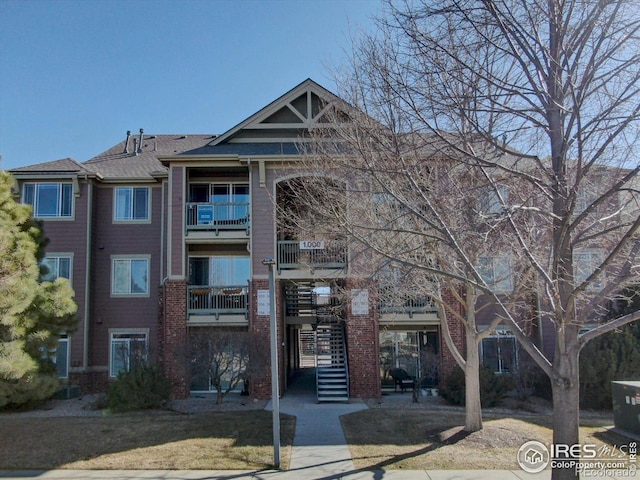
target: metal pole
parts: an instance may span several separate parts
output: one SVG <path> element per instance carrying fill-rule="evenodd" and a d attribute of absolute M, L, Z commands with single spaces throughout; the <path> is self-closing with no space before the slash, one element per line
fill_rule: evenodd
<path fill-rule="evenodd" d="M 274 468 L 279 469 L 280 465 L 280 444 L 279 391 L 278 356 L 277 326 L 275 310 L 276 297 L 275 296 L 275 283 L 274 272 L 275 262 L 271 257 L 261 262 L 269 268 L 269 279 L 270 321 L 270 333 L 271 366 L 271 370 L 273 421 Z"/>

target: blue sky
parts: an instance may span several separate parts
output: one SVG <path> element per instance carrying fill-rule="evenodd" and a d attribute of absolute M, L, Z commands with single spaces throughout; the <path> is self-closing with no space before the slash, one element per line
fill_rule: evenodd
<path fill-rule="evenodd" d="M 372 17 L 382 9 L 378 0 L 0 0 L 0 168 L 6 169 L 69 157 L 84 162 L 124 139 L 127 130 L 137 133 L 140 127 L 150 134 L 183 133 L 222 133 L 309 77 L 333 91 L 333 68 L 343 64 L 350 37 L 363 29 L 372 29 Z"/>

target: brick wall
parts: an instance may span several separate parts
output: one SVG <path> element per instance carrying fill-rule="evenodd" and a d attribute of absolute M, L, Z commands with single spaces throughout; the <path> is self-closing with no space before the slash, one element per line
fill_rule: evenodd
<path fill-rule="evenodd" d="M 379 374 L 379 324 L 373 294 L 369 291 L 369 313 L 365 315 L 353 315 L 351 305 L 347 302 L 345 314 L 345 327 L 349 370 L 350 396 L 358 398 L 380 398 L 381 390 Z M 347 284 L 347 291 L 351 291 L 351 285 Z"/>
<path fill-rule="evenodd" d="M 183 280 L 167 280 L 160 289 L 159 314 L 158 362 L 169 380 L 171 388 L 170 392 L 171 398 L 188 398 L 190 390 L 190 384 L 186 353 L 187 339 L 187 282 Z"/>
<path fill-rule="evenodd" d="M 457 364 L 445 342 L 444 335 L 441 330 L 440 338 L 441 346 L 441 358 L 442 362 L 441 366 L 440 385 L 444 386 L 446 379 L 453 370 Z M 457 320 L 449 313 L 447 316 L 447 321 L 453 342 L 457 347 L 463 356 L 466 355 L 465 340 L 465 332 L 463 324 Z M 456 300 L 452 293 L 444 291 L 443 298 L 450 306 L 453 309 L 460 313 L 464 313 L 464 306 Z"/>
<path fill-rule="evenodd" d="M 250 282 L 250 319 L 249 330 L 258 333 L 265 341 L 265 348 L 270 352 L 270 315 L 258 315 L 257 300 L 258 290 L 269 290 L 269 282 L 265 279 L 255 279 Z M 282 318 L 283 309 L 281 308 L 282 298 L 280 286 L 280 282 L 276 281 L 275 289 L 276 291 L 276 316 L 278 328 L 278 359 L 280 395 L 282 395 L 284 383 L 285 370 L 284 365 L 285 352 L 282 346 L 284 335 L 284 322 Z M 251 397 L 258 399 L 271 399 L 271 374 L 270 355 L 269 357 L 269 363 L 264 370 L 264 375 L 257 378 L 250 379 L 249 388 Z"/>
<path fill-rule="evenodd" d="M 78 385 L 82 395 L 88 394 L 105 392 L 108 390 L 109 382 L 108 373 L 107 371 L 101 372 L 84 372 L 78 371 L 78 372 L 69 372 L 68 385 Z"/>

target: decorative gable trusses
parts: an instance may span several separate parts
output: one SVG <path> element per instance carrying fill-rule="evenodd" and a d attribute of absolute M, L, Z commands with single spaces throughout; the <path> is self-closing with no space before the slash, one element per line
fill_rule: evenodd
<path fill-rule="evenodd" d="M 312 127 L 323 123 L 324 117 L 328 110 L 339 101 L 338 97 L 308 78 L 303 82 L 270 104 L 214 140 L 210 145 L 214 146 L 224 143 L 275 143 L 300 141 L 305 131 Z"/>

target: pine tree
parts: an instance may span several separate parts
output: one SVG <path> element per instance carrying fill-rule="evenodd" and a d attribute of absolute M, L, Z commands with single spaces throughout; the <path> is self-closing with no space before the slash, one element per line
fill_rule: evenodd
<path fill-rule="evenodd" d="M 15 202 L 12 193 L 13 178 L 6 172 L 0 170 L 0 408 L 9 405 L 19 405 L 44 399 L 52 395 L 60 387 L 51 357 L 54 352 L 60 335 L 72 332 L 78 322 L 75 314 L 77 307 L 73 299 L 74 293 L 68 281 L 60 278 L 52 282 L 42 282 L 39 264 L 44 255 L 45 238 L 39 224 L 31 218 L 31 207 Z"/>

